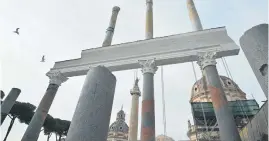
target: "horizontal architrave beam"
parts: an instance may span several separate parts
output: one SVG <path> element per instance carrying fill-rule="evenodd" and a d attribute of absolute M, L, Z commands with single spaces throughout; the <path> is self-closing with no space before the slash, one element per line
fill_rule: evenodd
<path fill-rule="evenodd" d="M 198 60 L 197 54 L 198 52 L 217 51 L 217 58 L 228 56 L 237 55 L 239 52 L 239 48 L 234 42 L 227 34 L 225 27 L 217 28 L 181 34 L 174 35 L 146 40 L 114 45 L 106 47 L 102 47 L 85 50 L 83 50 L 81 54 L 81 58 L 77 59 L 56 62 L 54 66 L 50 71 L 59 71 L 67 77 L 86 75 L 86 74 L 90 67 L 101 65 L 106 66 L 109 70 L 113 71 L 117 71 L 140 68 L 140 65 L 138 64 L 138 60 L 156 59 L 156 63 L 158 66 L 165 65 L 196 61 Z"/>

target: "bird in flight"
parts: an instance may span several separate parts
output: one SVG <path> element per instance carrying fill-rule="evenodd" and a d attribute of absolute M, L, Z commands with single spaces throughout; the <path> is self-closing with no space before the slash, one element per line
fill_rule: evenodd
<path fill-rule="evenodd" d="M 16 28 L 15 32 L 14 30 L 13 32 L 19 35 L 19 29 L 21 28 Z"/>
<path fill-rule="evenodd" d="M 41 61 L 41 62 L 45 62 L 45 56 L 43 54 Z"/>

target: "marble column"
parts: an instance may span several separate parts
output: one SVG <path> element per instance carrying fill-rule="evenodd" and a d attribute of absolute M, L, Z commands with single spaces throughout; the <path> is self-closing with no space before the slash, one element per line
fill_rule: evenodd
<path fill-rule="evenodd" d="M 17 88 L 12 88 L 10 92 L 5 99 L 1 105 L 1 126 L 4 121 L 6 117 L 9 113 L 16 101 L 16 100 L 21 92 L 21 90 Z"/>
<path fill-rule="evenodd" d="M 154 91 L 154 75 L 157 70 L 157 65 L 156 67 L 155 59 L 149 59 L 151 60 L 147 60 L 139 61 L 139 65 L 140 64 L 142 68 L 143 78 L 143 83 L 142 102 L 142 109 L 141 130 L 141 135 L 140 140 L 143 141 L 155 141 L 155 118 Z"/>
<path fill-rule="evenodd" d="M 262 24 L 255 26 L 245 32 L 243 36 L 241 36 L 240 40 L 240 44 L 243 51 L 255 75 L 266 97 L 268 98 L 268 24 Z"/>
<path fill-rule="evenodd" d="M 146 26 L 145 30 L 146 34 L 145 32 L 145 37 L 146 39 L 150 39 L 153 38 L 153 1 L 151 0 L 146 0 Z"/>
<path fill-rule="evenodd" d="M 116 6 L 114 6 L 112 10 L 112 15 L 110 20 L 109 27 L 107 29 L 105 38 L 102 45 L 103 47 L 108 46 L 112 45 L 111 44 L 114 32 L 117 19 L 118 14 L 120 10 L 120 7 Z"/>
<path fill-rule="evenodd" d="M 203 30 L 201 22 L 198 14 L 194 4 L 193 0 L 187 0 L 187 6 L 189 14 L 189 17 L 191 21 L 192 25 L 192 26 L 195 32 L 196 31 Z"/>
<path fill-rule="evenodd" d="M 130 91 L 130 92 L 132 96 L 132 102 L 130 118 L 129 125 L 129 130 L 128 141 L 137 141 L 138 124 L 138 119 L 139 103 L 139 98 L 141 94 L 138 84 L 138 79 L 137 77 L 134 85 L 134 86 Z"/>
<path fill-rule="evenodd" d="M 198 53 L 198 65 L 201 66 L 203 72 L 205 76 L 207 84 L 207 90 L 208 90 L 210 95 L 211 95 L 212 102 L 214 109 L 220 132 L 220 139 L 223 141 L 241 141 L 231 109 L 229 109 L 227 100 L 223 89 L 221 83 L 219 75 L 216 66 L 217 63 L 215 59 L 216 59 L 216 53 L 214 52 L 207 52 L 205 53 Z"/>
<path fill-rule="evenodd" d="M 49 78 L 50 79 L 48 87 L 39 105 L 26 130 L 23 136 L 21 141 L 37 141 L 39 136 L 40 131 L 43 125 L 45 120 L 53 101 L 59 87 L 63 82 L 67 81 L 68 78 L 64 76 L 59 72 L 57 71 L 53 71 L 55 72 L 49 72 L 46 74 Z"/>
<path fill-rule="evenodd" d="M 66 141 L 106 141 L 107 139 L 108 132 L 113 102 L 116 83 L 116 78 L 106 67 L 102 66 L 98 66 L 90 69 L 87 74 L 76 108 L 73 116 L 69 130 L 67 136 Z"/>

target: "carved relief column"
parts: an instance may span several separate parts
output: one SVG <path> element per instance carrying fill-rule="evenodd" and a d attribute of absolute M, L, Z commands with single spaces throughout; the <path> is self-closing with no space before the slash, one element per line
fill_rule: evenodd
<path fill-rule="evenodd" d="M 107 68 L 102 66 L 98 66 L 90 69 L 87 74 L 80 96 L 73 116 L 69 130 L 67 136 L 66 141 L 106 141 L 107 139 L 111 113 L 113 102 L 116 83 L 116 78 Z"/>
<path fill-rule="evenodd" d="M 139 79 L 137 78 L 135 82 L 134 86 L 131 90 L 130 92 L 132 96 L 132 104 L 130 118 L 129 126 L 129 130 L 128 141 L 137 141 L 138 124 L 138 119 L 139 103 L 139 98 L 141 94 L 138 84 Z"/>
<path fill-rule="evenodd" d="M 142 106 L 141 133 L 141 141 L 155 141 L 155 117 L 154 98 L 154 75 L 157 70 L 157 67 L 154 59 L 149 60 L 139 61 L 139 63 L 142 67 L 143 79 L 143 87 L 142 102 Z"/>
<path fill-rule="evenodd" d="M 201 68 L 206 79 L 207 84 L 207 88 L 211 96 L 212 102 L 214 109 L 220 132 L 220 137 L 222 141 L 241 141 L 233 116 L 232 111 L 229 109 L 227 100 L 223 89 L 221 84 L 219 75 L 216 66 L 217 63 L 215 59 L 216 59 L 216 53 L 214 52 L 207 52 L 205 53 L 198 53 L 198 64 Z"/>
<path fill-rule="evenodd" d="M 63 82 L 67 81 L 68 78 L 64 76 L 59 72 L 48 72 L 46 75 L 49 77 L 50 81 L 49 80 L 49 85 L 44 96 L 43 97 L 34 115 L 31 120 L 31 121 L 26 130 L 23 136 L 22 141 L 37 141 L 39 136 L 40 131 L 43 125 L 47 115 L 55 96 L 57 91 L 59 87 Z"/>

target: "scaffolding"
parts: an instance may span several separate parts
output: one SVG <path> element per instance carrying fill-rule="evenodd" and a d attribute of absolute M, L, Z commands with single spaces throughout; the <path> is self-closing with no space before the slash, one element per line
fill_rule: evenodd
<path fill-rule="evenodd" d="M 196 137 L 197 141 L 208 141 L 212 140 L 213 141 L 217 141 L 219 138 L 219 133 L 218 135 L 219 130 L 216 119 L 213 106 L 211 102 L 191 102 L 192 113 L 194 121 L 194 128 L 196 133 Z M 256 100 L 239 100 L 235 101 L 229 101 L 228 104 L 229 108 L 231 108 L 238 129 L 241 129 L 248 123 L 249 119 L 253 118 L 256 115 L 259 110 L 259 106 Z"/>

